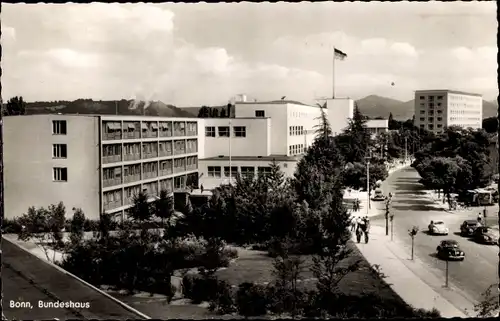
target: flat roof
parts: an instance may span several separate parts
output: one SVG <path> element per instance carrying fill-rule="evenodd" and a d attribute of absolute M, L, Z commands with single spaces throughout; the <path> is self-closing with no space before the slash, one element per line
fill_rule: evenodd
<path fill-rule="evenodd" d="M 278 162 L 283 161 L 297 161 L 300 157 L 301 156 L 296 156 L 276 155 L 271 155 L 267 156 L 232 156 L 231 159 L 233 161 L 267 161 L 271 162 L 274 160 Z M 201 159 L 198 160 L 202 161 L 215 161 L 219 160 L 225 161 L 229 161 L 229 156 L 224 156 L 220 157 L 213 157 Z"/>
<path fill-rule="evenodd" d="M 454 90 L 444 89 L 434 89 L 430 90 L 418 90 L 414 92 L 419 93 L 427 92 L 425 93 L 434 92 L 444 92 L 458 94 L 473 96 L 482 97 L 482 95 L 481 94 L 465 92 L 463 91 Z"/>
<path fill-rule="evenodd" d="M 319 108 L 319 106 L 310 105 L 302 103 L 302 102 L 290 100 L 275 100 L 273 101 L 268 101 L 248 102 L 235 102 L 235 104 L 245 104 L 249 105 L 256 104 L 293 104 L 311 107 L 314 107 Z"/>

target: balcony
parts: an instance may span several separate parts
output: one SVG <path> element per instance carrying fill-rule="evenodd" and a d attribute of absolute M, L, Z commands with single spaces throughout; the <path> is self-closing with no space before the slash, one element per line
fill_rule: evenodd
<path fill-rule="evenodd" d="M 136 153 L 132 154 L 124 154 L 124 161 L 130 161 L 139 160 L 141 159 L 141 155 L 139 153 Z"/>
<path fill-rule="evenodd" d="M 138 131 L 124 131 L 123 134 L 123 139 L 140 139 L 140 132 Z"/>
<path fill-rule="evenodd" d="M 186 171 L 186 166 L 183 166 L 179 167 L 174 167 L 174 173 L 181 173 Z"/>
<path fill-rule="evenodd" d="M 142 180 L 141 179 L 141 178 L 139 174 L 135 174 L 137 175 L 130 175 L 124 176 L 124 183 L 130 183 L 138 181 Z"/>
<path fill-rule="evenodd" d="M 185 154 L 185 149 L 183 148 L 175 148 L 174 151 L 174 155 L 180 155 Z"/>
<path fill-rule="evenodd" d="M 103 135 L 103 140 L 120 140 L 122 139 L 122 135 L 121 131 L 116 130 L 118 131 L 105 132 Z"/>
<path fill-rule="evenodd" d="M 124 204 L 122 205 L 133 205 L 133 197 L 128 198 L 127 196 L 124 201 Z"/>
<path fill-rule="evenodd" d="M 169 169 L 160 170 L 160 176 L 165 176 L 170 175 L 174 172 L 173 171 L 170 167 Z"/>
<path fill-rule="evenodd" d="M 144 130 L 142 132 L 142 138 L 154 138 L 158 137 L 158 131 Z"/>
<path fill-rule="evenodd" d="M 157 171 L 153 171 L 149 172 L 144 171 L 143 174 L 143 180 L 146 179 L 154 178 L 158 177 L 158 175 Z"/>
<path fill-rule="evenodd" d="M 160 150 L 160 157 L 171 156 L 172 156 L 172 149 L 168 149 L 170 150 Z"/>
<path fill-rule="evenodd" d="M 112 179 L 103 180 L 103 186 L 104 188 L 112 186 L 121 185 L 122 183 L 122 181 L 121 176 L 120 178 L 116 178 Z"/>
<path fill-rule="evenodd" d="M 193 170 L 199 169 L 198 168 L 197 164 L 193 164 L 191 165 L 187 165 L 187 169 L 188 171 Z"/>
<path fill-rule="evenodd" d="M 111 210 L 122 206 L 122 200 L 120 199 L 112 202 L 104 203 L 104 210 Z"/>
<path fill-rule="evenodd" d="M 197 131 L 196 130 L 194 131 L 187 131 L 187 136 L 197 136 Z"/>
<path fill-rule="evenodd" d="M 158 153 L 156 152 L 152 152 L 148 153 L 143 153 L 142 158 L 145 159 L 154 158 L 158 157 Z"/>
<path fill-rule="evenodd" d="M 121 162 L 121 155 L 113 155 L 111 156 L 103 156 L 103 164 L 113 163 L 117 162 Z"/>

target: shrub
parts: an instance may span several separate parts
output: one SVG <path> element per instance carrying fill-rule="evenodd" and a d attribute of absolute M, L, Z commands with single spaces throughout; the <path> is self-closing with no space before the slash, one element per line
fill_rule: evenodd
<path fill-rule="evenodd" d="M 99 229 L 99 222 L 100 221 L 96 220 L 85 219 L 85 221 L 83 227 L 84 231 L 98 231 Z"/>
<path fill-rule="evenodd" d="M 215 299 L 210 301 L 209 310 L 216 313 L 221 315 L 228 314 L 235 312 L 236 310 L 235 304 L 233 296 L 233 292 L 230 284 L 224 281 L 219 281 L 218 288 Z"/>
<path fill-rule="evenodd" d="M 185 298 L 189 298 L 190 300 L 193 296 L 193 292 L 194 282 L 195 278 L 199 278 L 201 277 L 197 274 L 186 274 L 182 279 L 182 284 L 181 282 L 182 289 L 182 293 Z"/>
<path fill-rule="evenodd" d="M 216 300 L 219 291 L 219 287 L 224 290 L 224 288 L 226 285 L 214 277 L 204 277 L 198 274 L 188 274 L 183 277 L 182 282 L 183 296 L 191 300 L 194 304 L 198 304 L 204 301 L 211 301 Z"/>
<path fill-rule="evenodd" d="M 251 283 L 245 282 L 240 285 L 238 291 L 237 290 L 236 304 L 239 314 L 247 317 L 250 316 L 258 316 L 265 315 L 267 312 L 268 303 L 269 303 L 265 287 L 264 286 Z"/>
<path fill-rule="evenodd" d="M 19 219 L 15 218 L 17 219 L 3 219 L 2 224 L 2 234 L 19 234 L 22 230 L 22 225 L 19 221 Z"/>

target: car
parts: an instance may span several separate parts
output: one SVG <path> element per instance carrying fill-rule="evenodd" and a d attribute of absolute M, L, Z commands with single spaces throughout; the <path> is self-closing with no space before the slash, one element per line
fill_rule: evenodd
<path fill-rule="evenodd" d="M 473 236 L 474 232 L 477 227 L 477 220 L 465 220 L 460 227 L 460 232 L 461 236 Z"/>
<path fill-rule="evenodd" d="M 465 258 L 465 254 L 460 248 L 458 241 L 448 239 L 450 240 L 445 240 L 441 241 L 436 250 L 437 252 L 437 256 L 442 259 L 447 260 L 458 260 L 463 261 Z"/>
<path fill-rule="evenodd" d="M 382 191 L 377 189 L 374 194 L 375 194 L 371 199 L 374 201 L 382 201 L 386 199 L 387 198 L 383 195 Z"/>
<path fill-rule="evenodd" d="M 447 235 L 449 234 L 449 230 L 446 226 L 444 222 L 440 220 L 436 220 L 438 221 L 431 221 L 431 222 L 428 227 L 429 233 L 435 235 Z"/>
<path fill-rule="evenodd" d="M 498 243 L 498 239 L 489 231 L 488 227 L 481 226 L 476 228 L 473 234 L 473 238 L 477 243 L 486 244 L 497 245 Z"/>

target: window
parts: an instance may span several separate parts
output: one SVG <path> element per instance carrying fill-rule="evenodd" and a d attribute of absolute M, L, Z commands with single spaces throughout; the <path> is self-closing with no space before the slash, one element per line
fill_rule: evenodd
<path fill-rule="evenodd" d="M 52 122 L 52 130 L 53 134 L 58 135 L 66 135 L 67 133 L 67 126 L 66 121 L 62 120 L 56 120 Z"/>
<path fill-rule="evenodd" d="M 433 124 L 429 124 L 428 126 L 429 130 L 433 130 L 434 129 L 434 125 Z"/>
<path fill-rule="evenodd" d="M 246 127 L 244 126 L 235 126 L 234 129 L 234 136 L 237 137 L 246 137 Z"/>
<path fill-rule="evenodd" d="M 429 117 L 428 120 L 429 122 L 433 122 L 434 120 L 434 118 L 433 117 Z"/>
<path fill-rule="evenodd" d="M 57 168 L 53 168 L 53 180 L 57 182 L 67 182 L 67 168 L 55 167 Z"/>
<path fill-rule="evenodd" d="M 255 117 L 265 117 L 265 111 L 263 110 L 256 110 L 255 113 Z"/>
<path fill-rule="evenodd" d="M 252 178 L 254 177 L 255 173 L 255 168 L 253 167 L 241 167 L 241 174 L 243 177 Z"/>
<path fill-rule="evenodd" d="M 53 158 L 67 158 L 67 145 L 65 144 L 53 144 Z"/>
<path fill-rule="evenodd" d="M 426 127 L 422 124 L 421 123 L 420 128 L 424 129 Z"/>
<path fill-rule="evenodd" d="M 437 105 L 438 107 L 442 105 L 442 103 L 437 103 Z"/>
<path fill-rule="evenodd" d="M 437 98 L 438 100 L 442 100 L 443 98 L 443 96 L 438 96 Z M 440 105 L 440 103 L 437 104 Z"/>
<path fill-rule="evenodd" d="M 421 101 L 422 100 L 425 99 L 425 96 L 420 96 Z"/>
<path fill-rule="evenodd" d="M 442 124 L 438 124 L 437 126 L 438 128 L 442 128 Z"/>
<path fill-rule="evenodd" d="M 237 167 L 231 167 L 231 177 L 235 178 L 237 177 L 237 173 L 238 171 Z M 224 167 L 224 175 L 225 177 L 229 177 L 230 175 L 229 171 L 230 167 L 229 166 L 225 166 L 227 167 Z"/>
<path fill-rule="evenodd" d="M 205 131 L 206 137 L 216 137 L 215 127 L 205 127 Z"/>
<path fill-rule="evenodd" d="M 271 174 L 272 170 L 271 172 L 271 167 L 258 167 L 258 171 L 259 175 L 267 175 Z"/>
<path fill-rule="evenodd" d="M 438 114 L 442 114 L 444 112 L 442 110 L 438 110 L 437 112 Z"/>
<path fill-rule="evenodd" d="M 218 127 L 219 137 L 230 137 L 230 130 L 228 126 L 220 126 Z"/>
<path fill-rule="evenodd" d="M 429 103 L 429 107 L 433 108 L 434 106 L 434 104 L 433 103 Z"/>
<path fill-rule="evenodd" d="M 425 114 L 425 111 L 424 110 L 420 110 L 420 114 Z"/>
<path fill-rule="evenodd" d="M 221 167 L 217 166 L 208 166 L 208 175 L 209 177 L 213 177 L 220 178 L 221 176 Z"/>
<path fill-rule="evenodd" d="M 437 121 L 442 121 L 442 117 L 437 117 Z"/>
<path fill-rule="evenodd" d="M 429 96 L 429 101 L 433 101 L 434 100 L 434 96 Z"/>
<path fill-rule="evenodd" d="M 420 121 L 425 121 L 425 117 L 420 117 Z"/>

